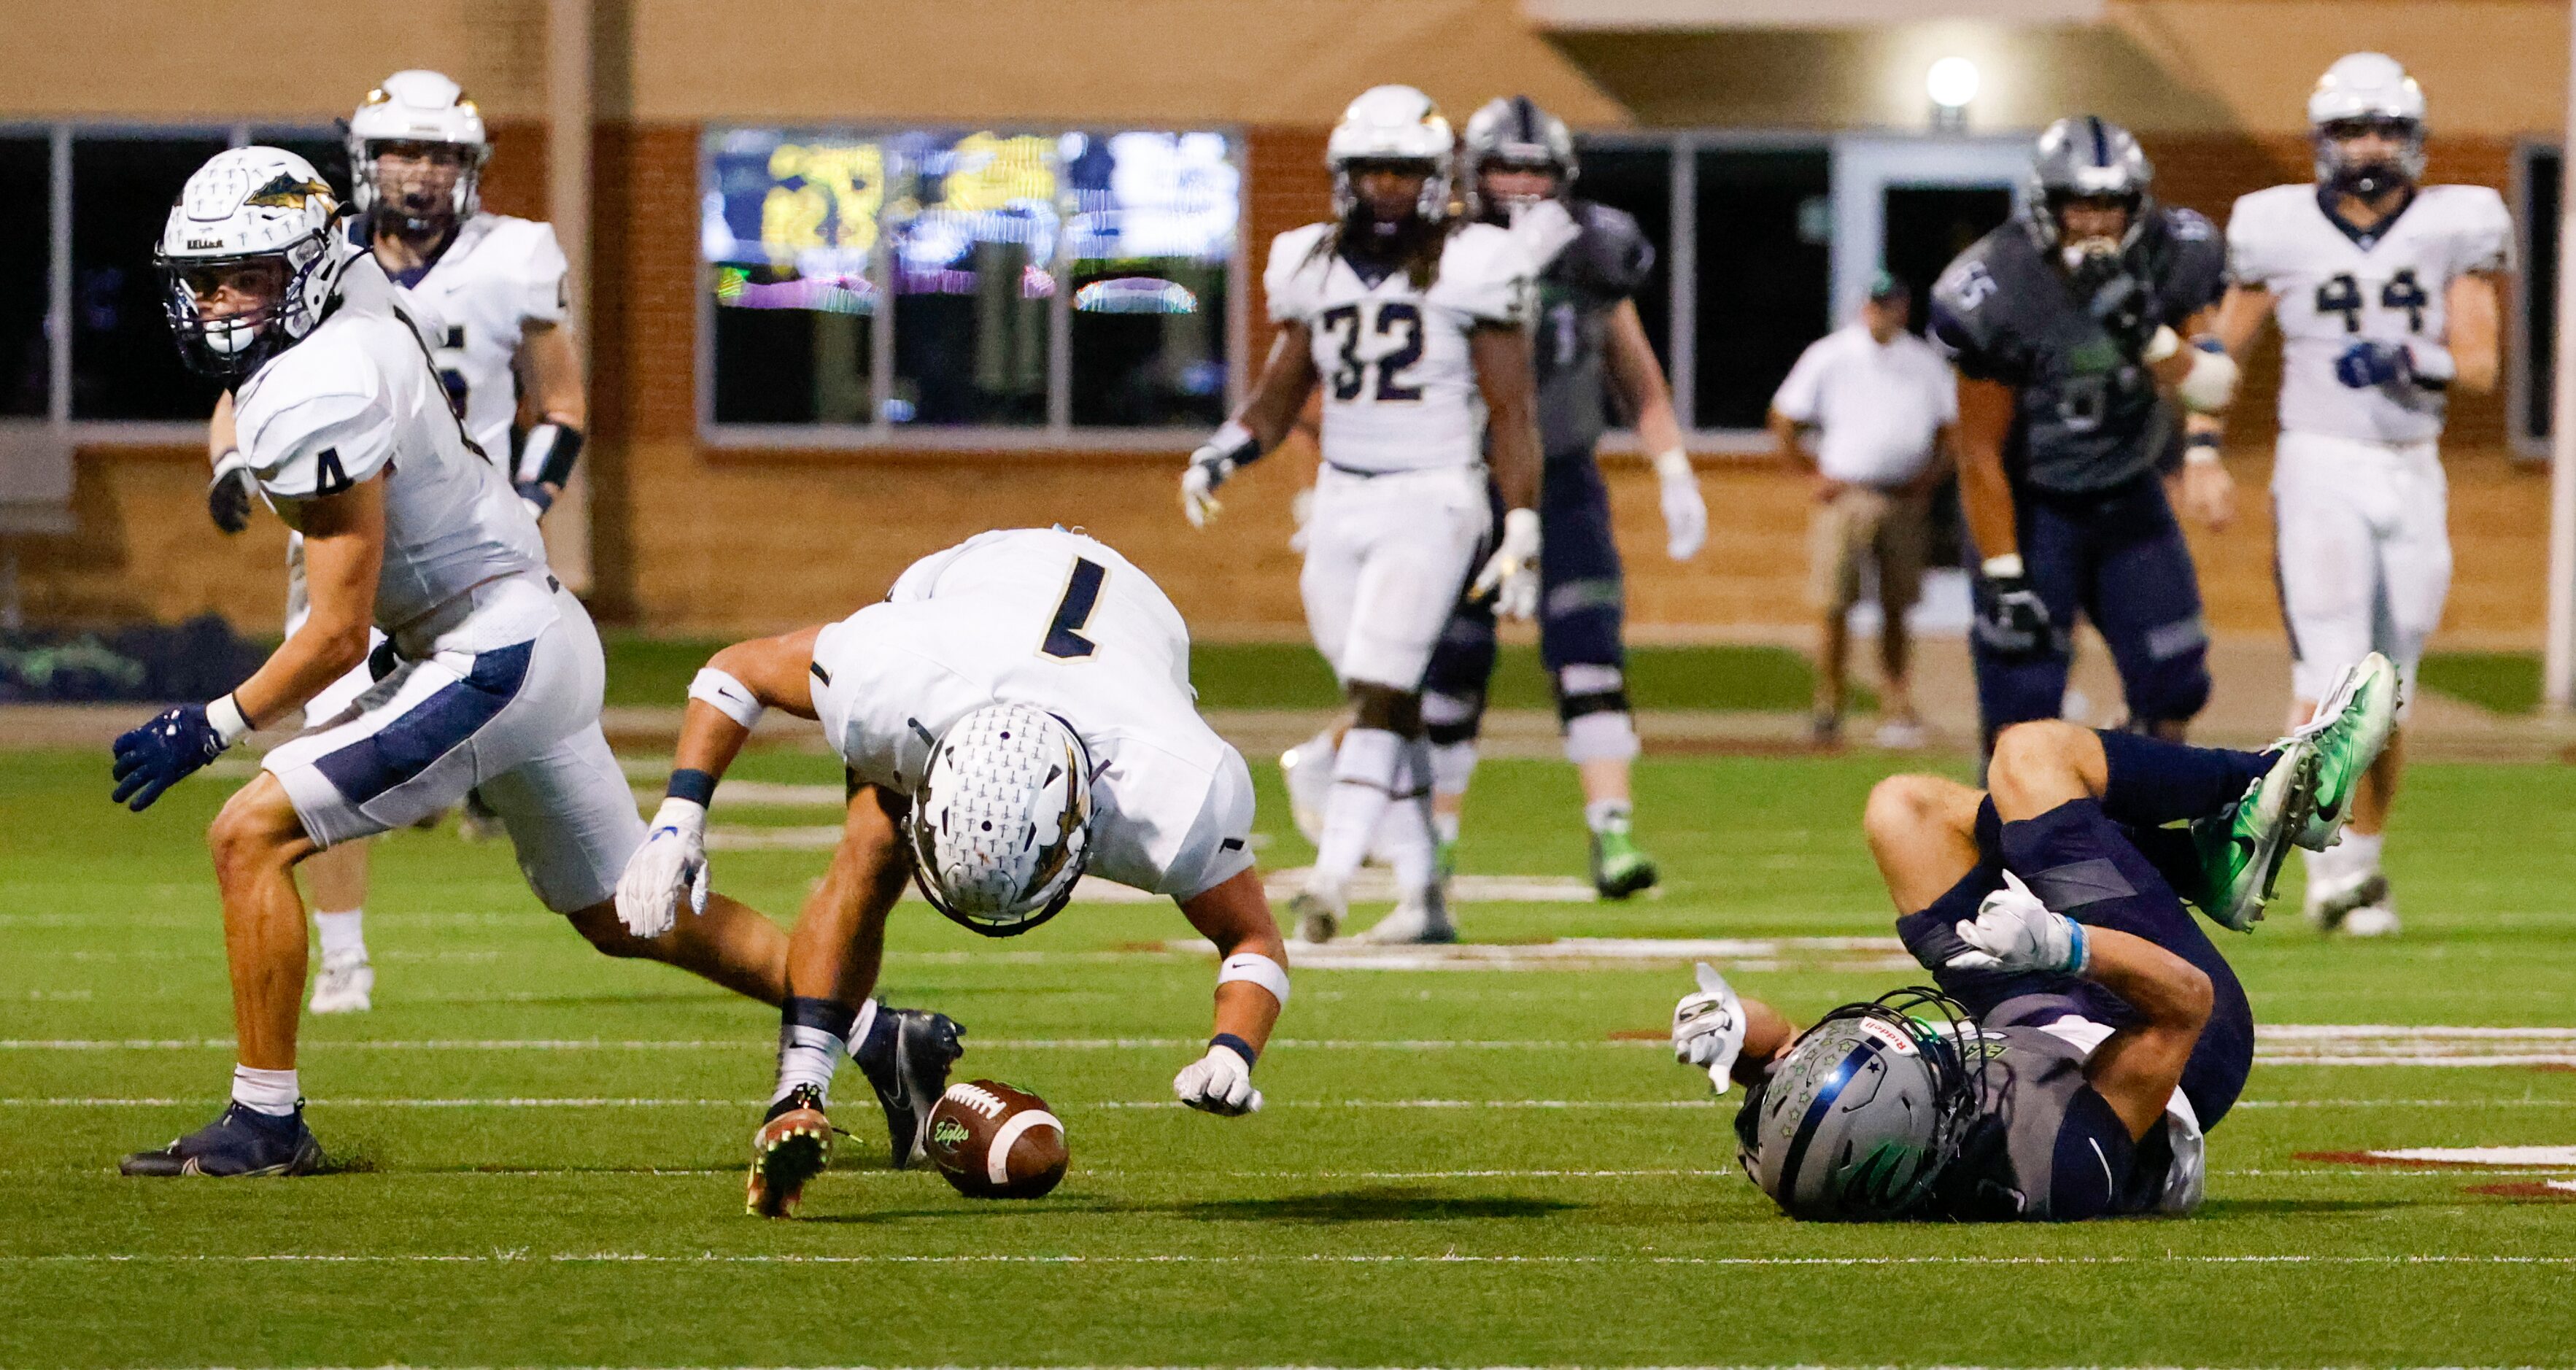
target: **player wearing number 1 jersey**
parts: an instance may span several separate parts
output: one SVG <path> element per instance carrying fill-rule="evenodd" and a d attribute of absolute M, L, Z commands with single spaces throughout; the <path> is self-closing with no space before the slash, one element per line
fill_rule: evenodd
<path fill-rule="evenodd" d="M 2317 152 L 2315 183 L 2273 187 L 2240 198 L 2228 224 L 2231 289 L 2223 302 L 2217 332 L 2231 350 L 2242 351 L 2270 315 L 2285 339 L 2274 489 L 2278 582 L 2293 655 L 2294 724 L 2311 713 L 2338 664 L 2375 648 L 2397 662 L 2411 703 L 2414 670 L 2443 610 L 2452 564 L 2446 525 L 2446 483 L 2436 447 L 2450 393 L 2490 391 L 2498 375 L 2497 276 L 2508 268 L 2512 227 L 2501 196 L 2485 186 L 2422 185 L 2425 96 L 2395 60 L 2374 52 L 2339 59 L 2320 80 L 2307 105 Z M 2385 936 L 2398 926 L 2378 857 L 2403 755 L 2393 738 L 2359 791 L 2343 843 L 2309 857 L 2307 915 L 2321 929 Z"/>
<path fill-rule="evenodd" d="M 348 228 L 434 323 L 433 356 L 440 382 L 474 446 L 507 469 L 519 494 L 540 517 L 568 481 L 583 440 L 584 398 L 582 367 L 566 326 L 567 262 L 550 225 L 481 211 L 478 176 L 491 151 L 481 115 L 452 80 L 434 71 L 396 72 L 368 95 L 349 121 L 348 143 L 358 215 Z M 375 977 L 364 944 L 362 908 L 368 885 L 367 843 L 353 840 L 305 863 L 323 953 L 310 1004 L 316 1014 L 369 1009 Z M 219 404 L 209 435 L 217 469 L 209 504 L 218 526 L 231 533 L 247 524 L 252 480 L 239 450 L 229 392 Z M 364 664 L 307 704 L 310 722 L 336 717 L 374 681 Z M 287 632 L 291 635 L 309 615 L 301 534 L 290 534 Z M 496 832 L 498 820 L 469 799 L 466 822 L 474 836 Z M 512 438 L 524 388 L 537 421 L 513 451 Z"/>
<path fill-rule="evenodd" d="M 1280 442 L 1311 391 L 1323 386 L 1322 456 L 1299 584 L 1311 631 L 1357 711 L 1336 752 L 1313 877 L 1292 906 L 1308 941 L 1331 939 L 1346 913 L 1346 885 L 1392 810 L 1386 842 L 1401 896 L 1431 930 L 1447 928 L 1429 814 L 1430 765 L 1422 718 L 1422 685 L 1439 633 L 1462 589 L 1497 592 L 1501 612 L 1526 619 L 1536 608 L 1540 527 L 1535 502 L 1539 464 L 1529 332 L 1533 268 L 1523 243 L 1505 228 L 1451 217 L 1454 141 L 1448 122 L 1419 90 L 1387 85 L 1364 93 L 1346 109 L 1326 148 L 1339 218 L 1279 235 L 1263 278 L 1277 340 L 1250 399 L 1193 457 L 1183 479 L 1184 513 L 1199 526 L 1217 509 L 1212 492 L 1237 469 Z M 1499 545 L 1478 573 L 1475 559 L 1491 528 L 1485 461 L 1489 437 L 1493 485 L 1505 510 Z"/>
<path fill-rule="evenodd" d="M 818 721 L 849 776 L 848 818 L 830 869 L 800 912 L 790 944 L 776 1095 L 755 1138 L 747 1203 L 755 1214 L 786 1217 L 829 1157 L 828 1090 L 843 1044 L 891 1029 L 868 996 L 879 972 L 885 920 L 909 876 L 942 914 L 987 937 L 1023 934 L 1063 909 L 1084 872 L 1173 900 L 1220 954 L 1210 1046 L 1174 1080 L 1181 1103 L 1229 1117 L 1260 1107 L 1250 1070 L 1289 992 L 1285 954 L 1249 849 L 1255 796 L 1244 760 L 1199 717 L 1189 682 L 1187 629 L 1171 602 L 1143 572 L 1102 542 L 1058 528 L 991 531 L 908 567 L 885 598 L 842 621 L 727 647 L 693 681 L 667 798 L 618 888 L 618 915 L 636 936 L 659 937 L 705 896 L 705 805 L 758 718 L 769 707 Z M 920 1146 L 957 1045 L 957 1026 L 936 1015 L 904 1014 L 906 1073 L 922 1102 L 894 1140 L 898 1164 Z"/>

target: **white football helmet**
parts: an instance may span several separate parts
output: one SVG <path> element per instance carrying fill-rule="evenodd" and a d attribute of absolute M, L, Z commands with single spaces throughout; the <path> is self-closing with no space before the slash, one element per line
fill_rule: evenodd
<path fill-rule="evenodd" d="M 221 151 L 190 176 L 166 220 L 154 258 L 163 275 L 165 307 L 184 361 L 196 372 L 230 382 L 247 377 L 270 357 L 302 340 L 318 322 L 336 290 L 350 251 L 335 224 L 342 208 L 322 176 L 301 156 L 276 148 L 253 146 Z M 279 294 L 239 313 L 210 318 L 201 307 L 197 286 L 211 286 L 213 278 L 267 260 L 279 265 Z"/>
<path fill-rule="evenodd" d="M 1539 107 L 1526 95 L 1498 98 L 1479 108 L 1466 124 L 1462 140 L 1470 187 L 1480 201 L 1486 193 L 1480 177 L 1491 162 L 1513 169 L 1545 169 L 1556 175 L 1558 196 L 1568 192 L 1579 170 L 1572 135 L 1564 121 Z"/>
<path fill-rule="evenodd" d="M 386 200 L 376 180 L 377 144 L 392 142 L 444 144 L 462 148 L 464 162 L 447 207 L 457 221 L 468 218 L 479 210 L 479 172 L 491 153 L 485 123 L 474 101 L 467 99 L 455 81 L 435 71 L 415 69 L 395 72 L 369 93 L 348 122 L 346 142 L 351 166 L 354 205 L 361 213 L 380 208 L 405 215 L 414 229 L 426 229 L 431 223 Z"/>
<path fill-rule="evenodd" d="M 987 706 L 958 718 L 934 745 L 906 823 L 921 893 L 944 915 L 982 935 L 1015 936 L 1049 919 L 1068 902 L 1090 856 L 1091 766 L 1086 745 L 1064 721 L 1034 706 L 1013 703 Z"/>
<path fill-rule="evenodd" d="M 1415 208 L 1425 222 L 1438 222 L 1448 215 L 1452 192 L 1455 144 L 1451 126 L 1428 96 L 1408 85 L 1385 85 L 1371 88 L 1350 103 L 1328 137 L 1326 163 L 1333 176 L 1333 201 L 1336 217 L 1347 217 L 1357 202 L 1350 166 L 1357 162 L 1402 162 L 1423 164 L 1427 174 Z"/>
<path fill-rule="evenodd" d="M 2420 86 L 2395 59 L 2377 52 L 2358 52 L 2337 60 L 2319 80 L 2306 105 L 2315 145 L 2315 173 L 2320 184 L 2370 198 L 2398 185 L 2419 182 L 2425 167 L 2424 136 L 2426 101 Z M 2404 143 L 2396 158 L 2346 163 L 2333 129 L 2363 124 L 2383 125 Z"/>

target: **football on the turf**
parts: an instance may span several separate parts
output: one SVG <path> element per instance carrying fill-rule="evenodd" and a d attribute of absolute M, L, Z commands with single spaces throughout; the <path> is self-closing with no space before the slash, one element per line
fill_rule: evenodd
<path fill-rule="evenodd" d="M 942 1175 L 961 1193 L 971 1197 L 1036 1198 L 1050 1192 L 1064 1175 L 1069 1160 L 1062 1125 L 1042 1099 L 1032 1093 L 989 1079 L 951 1085 L 933 1110 L 928 1150 Z"/>

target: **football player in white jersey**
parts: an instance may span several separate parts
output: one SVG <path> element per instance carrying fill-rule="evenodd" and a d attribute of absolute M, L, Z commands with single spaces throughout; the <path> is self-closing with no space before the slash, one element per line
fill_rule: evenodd
<path fill-rule="evenodd" d="M 1412 940 L 1452 940 L 1427 804 L 1431 775 L 1420 693 L 1435 644 L 1462 587 L 1496 594 L 1498 611 L 1523 619 L 1536 611 L 1540 525 L 1535 506 L 1539 460 L 1529 326 L 1535 270 L 1524 243 L 1506 228 L 1452 217 L 1454 135 L 1430 99 L 1408 86 L 1377 86 L 1350 104 L 1327 142 L 1337 219 L 1285 232 L 1274 241 L 1263 281 L 1277 336 L 1259 379 L 1240 411 L 1194 454 L 1183 478 L 1184 513 L 1201 527 L 1217 509 L 1212 493 L 1230 474 L 1283 440 L 1311 391 L 1324 386 L 1320 469 L 1305 537 L 1300 589 L 1313 638 L 1345 687 L 1357 718 L 1338 746 L 1313 876 L 1291 905 L 1305 940 L 1329 941 L 1347 912 L 1346 886 L 1394 805 L 1389 852 Z M 1485 465 L 1489 437 L 1493 485 L 1506 512 L 1494 550 L 1479 571 L 1475 560 L 1492 524 Z"/>
<path fill-rule="evenodd" d="M 818 719 L 850 782 L 846 824 L 832 864 L 794 923 L 773 1101 L 755 1139 L 746 1206 L 757 1215 L 788 1216 L 829 1158 L 828 1090 L 843 1045 L 869 1034 L 886 918 L 910 877 L 941 914 L 987 937 L 1018 936 L 1061 911 L 1085 872 L 1172 900 L 1220 954 L 1210 1046 L 1174 1080 L 1183 1104 L 1230 1117 L 1262 1106 L 1250 1072 L 1289 994 L 1285 954 L 1249 849 L 1255 798 L 1246 764 L 1198 715 L 1188 677 L 1188 631 L 1170 600 L 1140 569 L 1102 542 L 1058 528 L 991 531 L 911 565 L 885 599 L 843 620 L 724 648 L 692 682 L 668 793 L 618 887 L 618 912 L 632 935 L 655 939 L 693 920 L 680 906 L 704 900 L 706 804 L 764 710 Z M 923 1141 L 897 1136 L 898 1153 Z"/>
<path fill-rule="evenodd" d="M 249 680 L 221 699 L 171 709 L 115 741 L 115 799 L 138 811 L 256 727 L 278 724 L 368 658 L 371 628 L 387 635 L 386 671 L 337 716 L 320 720 L 263 757 L 262 772 L 227 801 L 208 834 L 223 905 L 239 1056 L 229 1106 L 214 1124 L 123 1163 L 128 1175 L 300 1174 L 320 1166 L 322 1150 L 303 1120 L 295 1052 L 308 946 L 293 868 L 316 852 L 434 814 L 479 785 L 507 825 L 530 889 L 608 954 L 658 958 L 770 1003 L 783 993 L 784 934 L 754 913 L 728 903 L 659 940 L 629 938 L 615 918 L 614 884 L 645 830 L 598 722 L 604 671 L 599 641 L 583 606 L 548 574 L 537 524 L 499 466 L 472 445 L 447 402 L 428 350 L 438 333 L 371 257 L 345 243 L 333 194 L 304 159 L 270 147 L 223 151 L 191 176 L 168 216 L 158 252 L 173 329 L 189 365 L 232 386 L 243 463 L 266 501 L 302 536 L 310 614 Z"/>
<path fill-rule="evenodd" d="M 2448 394 L 2489 392 L 2498 380 L 2498 277 L 2510 267 L 2511 221 L 2500 195 L 2485 186 L 2423 184 L 2425 99 L 2416 82 L 2390 57 L 2365 51 L 2336 61 L 2307 102 L 2316 148 L 2316 183 L 2278 186 L 2239 198 L 2227 226 L 2231 282 L 2216 329 L 2228 349 L 2241 354 L 2269 315 L 2285 339 L 2275 471 L 2276 569 L 2293 654 L 2294 724 L 2308 718 L 2338 664 L 2378 649 L 2399 664 L 2410 704 L 2418 661 L 2441 616 L 2453 565 L 2446 528 L 2446 483 L 2437 450 Z M 2399 926 L 2378 858 L 2404 755 L 2394 736 L 2358 793 L 2343 842 L 2307 858 L 2307 916 L 2319 929 L 2387 936 Z"/>
<path fill-rule="evenodd" d="M 370 91 L 347 125 L 357 218 L 350 227 L 387 273 L 444 322 L 433 346 L 439 377 L 475 445 L 497 459 L 509 453 L 523 387 L 536 422 L 517 449 L 512 482 L 540 516 L 567 482 L 583 441 L 584 391 L 581 364 L 565 320 L 567 262 L 550 225 L 481 211 L 478 176 L 491 151 L 481 113 L 452 80 L 434 71 L 405 69 Z M 322 958 L 309 1005 L 314 1013 L 366 1011 L 375 981 L 363 937 L 363 908 L 368 882 L 367 844 L 351 841 L 307 862 L 302 875 L 314 901 Z M 231 533 L 247 525 L 253 482 L 239 455 L 229 393 L 221 400 L 209 435 L 216 471 L 209 508 L 218 526 Z M 363 668 L 332 684 L 307 707 L 316 722 L 344 710 L 372 681 Z M 288 631 L 291 636 L 307 612 L 299 537 L 290 537 Z M 470 798 L 464 819 L 470 835 L 489 835 L 497 828 Z"/>

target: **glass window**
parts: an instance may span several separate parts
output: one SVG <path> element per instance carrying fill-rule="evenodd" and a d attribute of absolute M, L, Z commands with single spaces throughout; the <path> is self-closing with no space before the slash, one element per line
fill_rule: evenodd
<path fill-rule="evenodd" d="M 1670 333 L 1672 214 L 1672 153 L 1668 147 L 1582 144 L 1578 149 L 1578 172 L 1573 194 L 1622 210 L 1634 217 L 1657 254 L 1651 276 L 1634 297 L 1644 329 L 1669 376 L 1671 362 Z M 1615 403 L 1609 412 L 1619 415 L 1625 406 Z"/>
<path fill-rule="evenodd" d="M 170 333 L 152 253 L 170 208 L 190 173 L 228 144 L 224 137 L 212 136 L 85 137 L 74 140 L 72 162 L 72 416 L 85 420 L 189 420 L 207 417 L 219 388 L 184 369 Z"/>
<path fill-rule="evenodd" d="M 717 424 L 964 427 L 1203 427 L 1223 419 L 1240 196 L 1236 145 L 1222 134 L 1199 132 L 904 132 L 870 135 L 739 128 L 712 133 L 705 146 L 701 237 L 710 301 L 710 414 Z"/>
<path fill-rule="evenodd" d="M 1696 228 L 1694 426 L 1703 429 L 1762 428 L 1771 397 L 1807 344 L 1828 331 L 1830 228 L 1830 158 L 1824 150 L 1702 150 L 1696 154 L 1695 224 Z"/>
<path fill-rule="evenodd" d="M 713 416 L 718 423 L 859 424 L 869 422 L 877 284 L 871 267 L 887 185 L 886 149 L 874 140 L 736 130 L 714 137 L 707 156 L 702 241 L 713 299 Z"/>
<path fill-rule="evenodd" d="M 1227 139 L 1220 134 L 1127 132 L 1100 139 L 1074 132 L 1061 139 L 1060 154 L 1068 192 L 1067 273 L 1071 296 L 1071 421 L 1078 426 L 1203 428 L 1224 420 L 1226 405 L 1229 265 L 1236 247 L 1241 186 Z"/>
<path fill-rule="evenodd" d="M 49 139 L 40 136 L 0 138 L 0 202 L 15 207 L 0 218 L 0 415 L 39 417 L 47 415 L 51 375 L 51 359 L 45 322 L 50 297 L 51 227 L 51 163 Z"/>
<path fill-rule="evenodd" d="M 2520 412 L 2510 418 L 2516 433 L 2535 443 L 2550 439 L 2554 384 L 2558 251 L 2562 166 L 2560 150 L 2553 148 L 2528 149 L 2523 178 L 2526 200 L 2518 217 L 2523 236 L 2518 260 L 2522 298 L 2522 388 Z"/>

